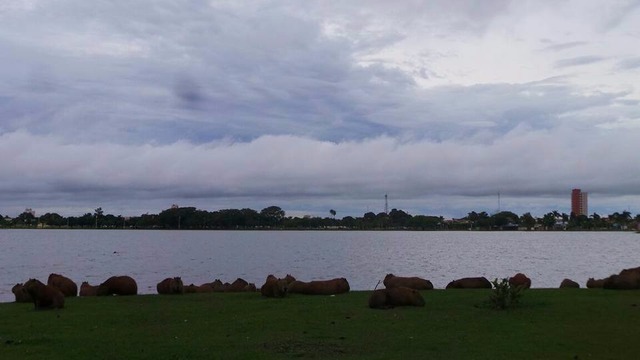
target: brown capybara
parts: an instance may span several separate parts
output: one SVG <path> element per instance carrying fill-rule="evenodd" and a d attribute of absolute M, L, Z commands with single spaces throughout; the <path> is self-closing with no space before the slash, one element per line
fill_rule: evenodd
<path fill-rule="evenodd" d="M 58 289 L 52 286 L 43 283 L 36 279 L 29 279 L 23 286 L 23 291 L 29 294 L 33 300 L 35 310 L 48 309 L 63 309 L 65 300 L 63 293 Z"/>
<path fill-rule="evenodd" d="M 295 281 L 296 281 L 296 278 L 289 274 L 286 274 L 285 278 L 283 279 L 288 283 L 286 284 L 290 284 Z"/>
<path fill-rule="evenodd" d="M 250 283 L 242 290 L 245 292 L 256 292 L 257 290 L 257 288 L 255 284 L 254 283 Z"/>
<path fill-rule="evenodd" d="M 624 274 L 612 275 L 604 280 L 603 285 L 604 290 L 605 289 L 625 290 L 640 289 L 640 274 L 636 273 L 626 273 Z"/>
<path fill-rule="evenodd" d="M 224 292 L 225 290 L 225 284 L 223 284 L 221 280 L 217 279 L 214 280 L 214 281 L 210 283 L 211 287 L 212 287 L 214 292 Z"/>
<path fill-rule="evenodd" d="M 174 277 L 172 278 L 166 278 L 157 284 L 157 290 L 158 294 L 184 294 L 184 286 L 182 281 L 180 277 Z"/>
<path fill-rule="evenodd" d="M 213 286 L 209 283 L 206 283 L 196 287 L 196 293 L 209 293 L 214 292 L 214 290 Z"/>
<path fill-rule="evenodd" d="M 382 309 L 392 308 L 398 306 L 417 306 L 421 307 L 425 305 L 424 299 L 420 293 L 417 290 L 405 287 L 391 287 L 393 288 L 381 289 L 373 291 L 369 299 L 369 308 Z"/>
<path fill-rule="evenodd" d="M 446 289 L 481 289 L 485 288 L 489 289 L 493 288 L 491 282 L 484 277 L 471 277 L 467 278 L 463 278 L 455 280 L 449 283 L 446 287 Z"/>
<path fill-rule="evenodd" d="M 512 277 L 508 279 L 509 284 L 513 287 L 520 287 L 524 289 L 529 289 L 531 286 L 531 280 L 526 275 L 521 273 L 518 273 Z"/>
<path fill-rule="evenodd" d="M 99 285 L 97 293 L 98 296 L 113 295 L 137 295 L 137 284 L 134 279 L 129 276 L 112 276 L 106 280 L 106 281 Z"/>
<path fill-rule="evenodd" d="M 349 292 L 350 288 L 348 281 L 344 278 L 337 278 L 329 280 L 322 280 L 307 282 L 295 281 L 288 285 L 288 293 L 296 293 L 308 295 L 334 295 Z"/>
<path fill-rule="evenodd" d="M 27 292 L 23 291 L 23 285 L 22 283 L 18 283 L 12 287 L 12 291 L 15 297 L 15 302 L 22 303 L 27 303 L 34 302 L 32 298 Z"/>
<path fill-rule="evenodd" d="M 396 276 L 392 274 L 387 274 L 384 279 L 383 283 L 386 288 L 405 287 L 417 290 L 433 290 L 433 284 L 428 280 L 417 277 L 404 277 Z"/>
<path fill-rule="evenodd" d="M 580 285 L 576 282 L 570 279 L 566 278 L 561 282 L 559 289 L 560 288 L 580 288 Z"/>
<path fill-rule="evenodd" d="M 84 297 L 85 296 L 97 296 L 98 286 L 94 286 L 90 285 L 87 281 L 85 281 L 81 283 L 79 295 Z"/>
<path fill-rule="evenodd" d="M 228 285 L 225 290 L 227 292 L 242 292 L 249 283 L 243 279 L 241 278 L 237 278 L 234 282 Z"/>
<path fill-rule="evenodd" d="M 78 293 L 78 289 L 77 284 L 70 279 L 62 275 L 51 273 L 48 278 L 47 285 L 52 286 L 58 289 L 63 293 L 65 297 L 75 297 Z"/>
<path fill-rule="evenodd" d="M 260 289 L 261 295 L 267 297 L 276 297 L 280 298 L 284 297 L 287 293 L 289 284 L 287 283 L 286 279 L 276 279 L 274 275 L 269 275 L 266 280 L 265 284 L 262 285 Z"/>
<path fill-rule="evenodd" d="M 604 283 L 605 279 L 599 279 L 589 278 L 587 282 L 586 283 L 586 287 L 589 288 L 602 288 Z"/>
<path fill-rule="evenodd" d="M 191 284 L 183 287 L 184 293 L 187 294 L 196 293 L 198 288 L 199 287 L 193 284 Z"/>

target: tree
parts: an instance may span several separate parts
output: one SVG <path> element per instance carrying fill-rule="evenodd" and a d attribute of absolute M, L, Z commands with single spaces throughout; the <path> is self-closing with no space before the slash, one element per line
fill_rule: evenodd
<path fill-rule="evenodd" d="M 335 210 L 334 209 L 330 209 L 329 213 L 331 214 L 334 219 L 335 219 L 336 214 L 337 214 Z"/>
<path fill-rule="evenodd" d="M 556 217 L 553 212 L 551 212 L 546 214 L 545 214 L 542 219 L 542 223 L 546 230 L 554 229 L 553 228 L 556 222 Z"/>
<path fill-rule="evenodd" d="M 285 211 L 280 208 L 281 207 L 275 206 L 271 206 L 266 208 L 265 208 L 260 211 L 260 215 L 262 218 L 266 226 L 273 227 L 281 225 L 285 216 Z"/>
<path fill-rule="evenodd" d="M 103 213 L 104 213 L 101 207 L 97 207 L 94 212 L 95 218 L 95 228 L 98 228 L 98 219 L 102 217 Z"/>
<path fill-rule="evenodd" d="M 530 212 L 527 212 L 521 216 L 521 222 L 529 231 L 534 227 L 536 223 L 536 219 L 532 216 Z"/>

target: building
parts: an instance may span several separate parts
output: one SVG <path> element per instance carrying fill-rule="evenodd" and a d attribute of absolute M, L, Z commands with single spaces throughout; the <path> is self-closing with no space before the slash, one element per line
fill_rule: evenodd
<path fill-rule="evenodd" d="M 571 213 L 577 216 L 583 215 L 588 216 L 588 192 L 582 192 L 581 189 L 573 189 L 571 195 Z"/>

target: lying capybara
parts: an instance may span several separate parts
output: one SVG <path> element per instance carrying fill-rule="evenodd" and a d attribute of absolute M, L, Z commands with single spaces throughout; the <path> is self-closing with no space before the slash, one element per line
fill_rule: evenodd
<path fill-rule="evenodd" d="M 612 275 L 604 280 L 603 285 L 604 290 L 605 289 L 625 290 L 640 289 L 640 274 L 636 273 L 626 273 L 624 274 Z"/>
<path fill-rule="evenodd" d="M 449 283 L 446 287 L 446 289 L 479 289 L 483 288 L 492 289 L 492 283 L 484 277 L 470 277 L 468 278 L 463 278 L 455 280 Z"/>
<path fill-rule="evenodd" d="M 279 279 L 272 275 L 269 275 L 266 280 L 264 284 L 260 288 L 261 295 L 267 297 L 277 297 L 282 298 L 287 294 L 289 285 L 285 279 Z"/>
<path fill-rule="evenodd" d="M 137 284 L 134 279 L 129 276 L 113 276 L 98 286 L 97 296 L 114 295 L 137 295 Z"/>
<path fill-rule="evenodd" d="M 386 288 L 405 287 L 417 290 L 433 290 L 433 284 L 428 280 L 417 277 L 404 277 L 396 276 L 392 274 L 387 274 L 384 279 L 383 283 Z"/>
<path fill-rule="evenodd" d="M 286 284 L 290 284 L 295 281 L 296 281 L 296 278 L 289 274 L 286 274 L 285 278 L 283 279 L 288 283 Z"/>
<path fill-rule="evenodd" d="M 602 288 L 604 283 L 605 279 L 599 279 L 597 280 L 593 278 L 589 278 L 587 282 L 586 283 L 587 288 Z"/>
<path fill-rule="evenodd" d="M 348 281 L 344 278 L 337 278 L 329 280 L 313 281 L 309 282 L 295 281 L 288 285 L 288 293 L 296 293 L 310 295 L 334 295 L 349 292 L 350 288 Z"/>
<path fill-rule="evenodd" d="M 394 287 L 385 289 L 381 289 L 373 291 L 369 299 L 369 308 L 382 309 L 392 308 L 396 306 L 424 306 L 425 302 L 423 297 L 417 290 L 401 286 L 399 287 Z"/>
<path fill-rule="evenodd" d="M 566 278 L 561 282 L 559 289 L 560 288 L 580 288 L 580 285 L 576 282 L 570 279 Z"/>
<path fill-rule="evenodd" d="M 79 295 L 84 297 L 85 296 L 97 296 L 98 286 L 94 286 L 90 285 L 87 281 L 85 281 L 81 283 Z"/>
<path fill-rule="evenodd" d="M 77 284 L 70 279 L 62 275 L 51 273 L 48 278 L 47 285 L 52 286 L 58 289 L 63 293 L 65 297 L 75 297 L 78 293 L 78 289 Z"/>
<path fill-rule="evenodd" d="M 227 292 L 241 292 L 245 290 L 245 289 L 249 284 L 248 282 L 241 278 L 237 278 L 234 282 L 225 287 L 227 288 L 224 290 Z"/>
<path fill-rule="evenodd" d="M 198 288 L 198 286 L 197 286 L 192 283 L 192 284 L 184 286 L 183 289 L 185 294 L 187 294 L 196 293 Z"/>
<path fill-rule="evenodd" d="M 604 279 L 603 286 L 604 289 L 612 289 L 623 290 L 640 289 L 640 267 L 636 268 L 632 268 L 623 270 L 618 274 L 609 276 L 608 278 Z"/>
<path fill-rule="evenodd" d="M 531 280 L 526 275 L 521 273 L 518 273 L 512 277 L 508 280 L 509 284 L 514 287 L 520 287 L 525 289 L 529 289 L 531 286 Z"/>
<path fill-rule="evenodd" d="M 184 294 L 184 286 L 182 281 L 180 277 L 174 277 L 172 278 L 166 278 L 157 284 L 157 290 L 158 294 Z"/>
<path fill-rule="evenodd" d="M 52 286 L 43 283 L 36 279 L 29 279 L 23 286 L 23 291 L 29 294 L 32 299 L 36 310 L 47 309 L 63 309 L 65 300 L 63 293 L 58 289 Z"/>
<path fill-rule="evenodd" d="M 257 288 L 255 284 L 254 283 L 250 283 L 242 290 L 245 292 L 256 292 L 257 290 Z"/>
<path fill-rule="evenodd" d="M 221 280 L 217 279 L 214 280 L 214 281 L 210 283 L 211 286 L 214 292 L 224 292 L 226 289 L 225 284 L 223 284 Z"/>
<path fill-rule="evenodd" d="M 32 298 L 27 292 L 23 291 L 23 285 L 22 283 L 18 283 L 12 287 L 12 291 L 15 297 L 15 302 L 22 303 L 27 303 L 34 302 Z"/>

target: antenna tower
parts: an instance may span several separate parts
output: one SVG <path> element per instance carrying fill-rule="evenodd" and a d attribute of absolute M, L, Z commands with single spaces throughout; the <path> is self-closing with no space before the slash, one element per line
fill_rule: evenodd
<path fill-rule="evenodd" d="M 385 199 L 385 205 L 384 210 L 385 214 L 388 214 L 388 197 L 386 193 L 384 197 Z"/>

